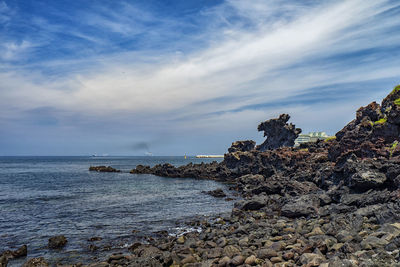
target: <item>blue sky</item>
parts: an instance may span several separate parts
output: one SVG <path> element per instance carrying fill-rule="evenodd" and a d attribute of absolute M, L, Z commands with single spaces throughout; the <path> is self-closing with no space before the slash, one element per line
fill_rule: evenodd
<path fill-rule="evenodd" d="M 0 0 L 0 155 L 89 155 L 94 153 L 116 155 L 143 155 L 147 150 L 157 155 L 223 154 L 234 140 L 251 139 L 262 142 L 262 134 L 256 131 L 258 123 L 285 112 L 291 114 L 293 122 L 305 132 L 316 130 L 333 134 L 354 118 L 356 108 L 374 101 L 380 101 L 400 80 L 400 2 L 384 0 L 319 1 L 221 0 L 195 1 L 186 0 L 101 1 Z"/>

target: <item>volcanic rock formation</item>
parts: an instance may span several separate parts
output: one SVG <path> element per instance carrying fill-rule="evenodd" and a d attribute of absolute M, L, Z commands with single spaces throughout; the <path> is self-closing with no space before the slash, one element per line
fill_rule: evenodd
<path fill-rule="evenodd" d="M 290 147 L 294 145 L 295 140 L 301 132 L 301 128 L 295 128 L 295 125 L 287 123 L 290 118 L 289 114 L 282 114 L 276 119 L 271 119 L 261 123 L 258 126 L 258 131 L 264 131 L 264 137 L 267 137 L 265 141 L 260 145 L 256 147 L 257 150 L 262 151 L 270 150 L 279 148 L 284 146 L 288 146 Z"/>

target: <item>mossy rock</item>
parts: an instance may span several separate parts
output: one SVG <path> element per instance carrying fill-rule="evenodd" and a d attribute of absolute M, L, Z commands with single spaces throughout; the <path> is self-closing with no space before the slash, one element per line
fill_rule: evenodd
<path fill-rule="evenodd" d="M 387 118 L 385 117 L 386 118 L 379 119 L 379 120 L 374 122 L 374 125 L 382 125 L 386 123 L 387 122 Z"/>

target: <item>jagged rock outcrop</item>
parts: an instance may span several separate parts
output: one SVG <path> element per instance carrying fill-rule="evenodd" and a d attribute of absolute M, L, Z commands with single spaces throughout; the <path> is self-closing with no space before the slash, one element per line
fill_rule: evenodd
<path fill-rule="evenodd" d="M 118 170 L 110 166 L 91 166 L 90 168 L 89 166 L 89 171 L 106 172 L 120 172 L 120 170 Z"/>
<path fill-rule="evenodd" d="M 264 137 L 267 137 L 263 144 L 257 146 L 256 149 L 260 151 L 263 151 L 275 149 L 286 146 L 292 147 L 295 140 L 301 132 L 301 128 L 297 128 L 291 123 L 289 124 L 287 123 L 290 118 L 289 114 L 280 114 L 279 118 L 268 120 L 259 124 L 258 127 L 258 131 L 264 131 Z"/>
<path fill-rule="evenodd" d="M 212 179 L 214 180 L 227 181 L 234 179 L 235 175 L 227 168 L 225 164 L 217 163 L 215 160 L 214 162 L 205 164 L 206 163 L 196 164 L 190 163 L 186 165 L 182 166 L 176 167 L 170 164 L 158 164 L 152 167 L 149 166 L 137 165 L 136 168 L 130 171 L 131 174 L 152 174 L 165 177 L 184 178 Z"/>
<path fill-rule="evenodd" d="M 255 149 L 256 142 L 252 140 L 246 140 L 244 141 L 239 141 L 233 142 L 231 146 L 228 150 L 229 153 L 238 152 L 243 152 L 250 151 L 254 149 Z"/>
<path fill-rule="evenodd" d="M 360 157 L 386 157 L 398 152 L 397 144 L 400 138 L 400 86 L 398 86 L 382 101 L 382 105 L 373 102 L 368 105 L 357 110 L 356 114 L 356 118 L 352 121 L 336 134 L 336 138 L 329 150 L 329 158 L 334 161 L 339 157 L 345 153 L 353 153 Z"/>

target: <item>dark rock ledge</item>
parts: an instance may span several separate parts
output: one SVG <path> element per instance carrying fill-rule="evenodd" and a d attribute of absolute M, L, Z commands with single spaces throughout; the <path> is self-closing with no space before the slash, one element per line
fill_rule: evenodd
<path fill-rule="evenodd" d="M 89 171 L 106 172 L 119 172 L 121 171 L 116 169 L 109 166 L 90 166 L 89 169 Z"/>
<path fill-rule="evenodd" d="M 137 166 L 131 173 L 148 173 L 168 177 L 191 177 L 231 182 L 232 188 L 242 195 L 243 199 L 236 202 L 230 215 L 212 220 L 193 221 L 192 224 L 202 228 L 202 233 L 193 232 L 177 237 L 164 235 L 145 244 L 136 243 L 124 254 L 113 255 L 101 262 L 94 263 L 87 266 L 332 266 L 400 266 L 400 148 L 397 144 L 400 140 L 400 86 L 398 86 L 379 104 L 374 102 L 357 110 L 355 119 L 338 132 L 335 138 L 315 143 L 304 144 L 297 148 L 290 147 L 301 130 L 288 123 L 289 115 L 282 115 L 278 118 L 259 124 L 267 137 L 267 141 L 257 147 L 252 140 L 234 142 L 221 163 L 194 164 L 178 167 L 167 164 L 150 166 Z"/>

